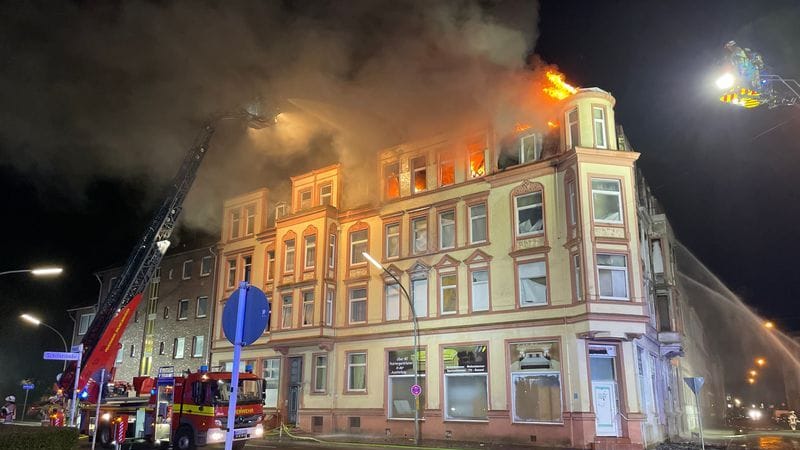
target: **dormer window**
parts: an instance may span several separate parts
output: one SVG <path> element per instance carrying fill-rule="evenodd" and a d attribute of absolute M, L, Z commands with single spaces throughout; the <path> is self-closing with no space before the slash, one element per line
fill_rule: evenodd
<path fill-rule="evenodd" d="M 300 198 L 299 207 L 301 210 L 310 208 L 312 204 L 312 194 L 311 189 L 307 189 L 300 192 Z"/>
<path fill-rule="evenodd" d="M 426 157 L 424 155 L 413 158 L 411 161 L 411 170 L 413 193 L 419 193 L 427 190 L 427 168 Z"/>
<path fill-rule="evenodd" d="M 332 197 L 332 184 L 325 184 L 320 187 L 319 200 L 321 205 L 330 205 Z"/>

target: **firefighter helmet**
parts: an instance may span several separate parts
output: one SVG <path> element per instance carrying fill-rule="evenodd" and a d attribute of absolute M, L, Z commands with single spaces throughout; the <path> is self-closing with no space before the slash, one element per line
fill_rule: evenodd
<path fill-rule="evenodd" d="M 5 398 L 5 401 L 8 402 L 15 403 L 16 400 L 14 395 L 10 395 Z"/>

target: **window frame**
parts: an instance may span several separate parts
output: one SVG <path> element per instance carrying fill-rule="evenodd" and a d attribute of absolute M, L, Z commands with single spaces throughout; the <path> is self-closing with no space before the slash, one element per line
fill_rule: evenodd
<path fill-rule="evenodd" d="M 244 212 L 244 231 L 243 236 L 251 236 L 255 234 L 256 216 L 256 204 L 248 204 L 242 208 Z"/>
<path fill-rule="evenodd" d="M 77 335 L 81 336 L 86 334 L 94 319 L 96 313 L 88 313 L 82 314 L 80 316 Z M 84 320 L 85 316 L 87 318 L 85 328 L 84 325 Z"/>
<path fill-rule="evenodd" d="M 280 294 L 281 302 L 281 306 L 280 329 L 292 329 L 294 324 L 293 316 L 294 316 L 293 299 L 294 297 L 293 292 L 284 292 Z M 287 298 L 290 299 L 288 303 L 286 302 Z M 288 324 L 286 323 L 288 318 Z"/>
<path fill-rule="evenodd" d="M 442 419 L 449 422 L 472 422 L 485 423 L 489 421 L 489 413 L 491 402 L 491 393 L 489 375 L 489 351 L 488 344 L 484 343 L 445 343 L 440 346 L 442 366 L 441 365 L 442 385 Z M 449 403 L 448 384 L 450 379 L 465 377 L 483 378 L 486 391 L 485 392 L 486 403 L 485 407 L 486 413 L 486 417 L 482 418 L 461 418 L 448 415 L 451 410 Z M 486 355 L 485 368 L 484 372 L 476 372 L 478 371 L 458 373 L 448 373 L 446 363 L 444 357 L 444 352 L 449 349 L 454 349 L 472 347 L 478 346 L 484 346 Z"/>
<path fill-rule="evenodd" d="M 332 182 L 328 182 L 319 185 L 318 192 L 318 201 L 319 205 L 333 205 L 333 186 Z M 327 204 L 323 199 L 328 198 Z M 323 191 L 327 188 L 328 192 L 326 193 Z"/>
<path fill-rule="evenodd" d="M 384 307 L 384 316 L 383 318 L 385 322 L 391 322 L 401 320 L 401 289 L 399 284 L 395 282 L 390 282 L 392 283 L 385 282 L 383 291 Z M 396 317 L 392 318 L 389 317 L 390 305 L 389 303 L 390 297 L 389 293 L 390 289 L 396 291 L 397 297 L 396 299 L 397 305 L 391 309 L 396 313 Z"/>
<path fill-rule="evenodd" d="M 580 119 L 578 106 L 565 112 L 565 121 L 563 122 L 567 124 L 565 131 L 567 145 L 567 149 L 573 149 L 579 146 L 580 142 Z M 576 120 L 572 121 L 569 116 L 574 112 Z M 576 132 L 574 137 L 573 134 L 573 125 Z"/>
<path fill-rule="evenodd" d="M 300 211 L 308 209 L 313 206 L 313 193 L 311 187 L 306 187 L 308 188 L 303 188 L 298 190 L 298 204 L 297 202 L 298 207 L 297 210 Z M 307 199 L 303 198 L 307 195 Z"/>
<path fill-rule="evenodd" d="M 416 272 L 411 274 L 410 286 L 411 304 L 412 304 L 417 318 L 428 317 L 429 315 L 429 307 L 430 297 L 429 293 L 430 287 L 430 278 L 427 273 L 421 272 Z M 419 303 L 424 306 L 424 313 L 420 314 L 417 310 L 418 303 L 416 297 L 416 291 L 415 287 L 416 283 L 423 282 L 425 283 L 425 289 L 424 291 L 425 295 L 424 302 Z M 409 318 L 411 318 L 411 314 L 409 311 Z"/>
<path fill-rule="evenodd" d="M 414 195 L 421 194 L 429 191 L 427 178 L 428 160 L 428 156 L 424 154 L 420 154 L 409 157 L 409 166 L 411 194 Z M 425 183 L 423 189 L 417 189 L 416 182 L 417 178 L 421 173 L 421 178 Z M 422 165 L 417 164 L 421 161 L 423 161 Z"/>
<path fill-rule="evenodd" d="M 489 231 L 488 222 L 489 218 L 488 211 L 488 206 L 486 201 L 472 203 L 467 205 L 469 226 L 468 228 L 469 240 L 469 245 L 475 245 L 487 243 L 489 240 L 488 229 Z M 484 220 L 484 227 L 483 227 L 485 239 L 481 240 L 475 240 L 474 235 L 474 228 L 475 220 L 482 217 Z M 484 206 L 484 215 L 482 216 L 473 215 L 473 207 Z"/>
<path fill-rule="evenodd" d="M 485 266 L 475 267 L 469 267 L 467 272 L 469 284 L 469 309 L 471 313 L 477 312 L 481 313 L 486 312 L 491 310 L 491 276 L 488 262 Z M 486 309 L 476 309 L 475 294 L 475 282 L 472 275 L 476 272 L 486 272 L 487 279 L 485 283 L 486 287 Z"/>
<path fill-rule="evenodd" d="M 583 263 L 580 252 L 570 253 L 571 277 L 573 298 L 574 302 L 579 303 L 585 301 L 585 289 Z"/>
<path fill-rule="evenodd" d="M 189 305 L 190 299 L 180 299 L 178 305 L 177 321 L 183 321 L 188 320 L 189 314 Z"/>
<path fill-rule="evenodd" d="M 474 140 L 467 144 L 467 175 L 468 179 L 482 178 L 488 174 L 487 153 L 487 147 L 485 137 L 480 140 Z M 479 153 L 482 158 L 483 172 L 479 173 L 473 170 L 473 155 L 477 155 Z"/>
<path fill-rule="evenodd" d="M 173 354 L 173 359 L 184 359 L 185 355 L 185 337 L 174 337 Z"/>
<path fill-rule="evenodd" d="M 399 161 L 391 161 L 383 164 L 383 191 L 384 199 L 389 200 L 396 199 L 401 197 L 401 193 L 399 176 L 400 172 L 400 166 Z M 395 185 L 397 190 L 396 195 L 390 195 L 390 188 Z"/>
<path fill-rule="evenodd" d="M 311 384 L 312 390 L 311 394 L 327 394 L 328 378 L 329 357 L 328 353 L 312 353 L 312 379 Z M 324 364 L 320 365 L 319 361 L 320 357 L 324 359 Z M 323 375 L 319 374 L 321 368 L 323 373 Z M 322 380 L 321 387 L 319 385 L 320 380 Z"/>
<path fill-rule="evenodd" d="M 546 229 L 544 203 L 544 194 L 542 189 L 538 189 L 531 191 L 517 194 L 513 196 L 514 216 L 514 230 L 516 238 L 528 238 L 546 234 Z M 520 229 L 520 212 L 529 209 L 536 210 L 537 204 L 540 211 L 542 224 L 540 230 L 534 230 L 522 233 Z M 519 199 L 523 197 L 532 196 L 538 196 L 540 202 L 525 206 L 520 209 L 519 204 Z"/>
<path fill-rule="evenodd" d="M 284 275 L 293 274 L 296 268 L 296 240 L 293 236 L 289 238 L 284 240 L 283 243 L 284 250 L 283 273 Z"/>
<path fill-rule="evenodd" d="M 601 177 L 591 177 L 590 182 L 592 206 L 592 218 L 594 222 L 607 225 L 624 225 L 625 222 L 624 217 L 625 214 L 623 198 L 623 184 L 621 178 Z M 595 198 L 596 195 L 616 196 L 617 200 L 617 206 L 620 218 L 617 220 L 613 220 L 597 219 L 597 212 L 598 210 Z M 619 189 L 618 191 L 610 191 L 602 189 L 595 189 L 594 183 L 595 181 L 600 182 L 611 182 L 616 183 Z"/>
<path fill-rule="evenodd" d="M 533 308 L 547 306 L 550 304 L 550 273 L 546 257 L 544 258 L 538 258 L 515 261 L 515 267 L 517 299 L 517 307 L 521 309 L 526 308 Z M 523 302 L 522 283 L 521 273 L 522 271 L 522 266 L 534 265 L 535 264 L 541 264 L 544 269 L 545 288 L 544 299 L 545 300 L 532 303 Z"/>
<path fill-rule="evenodd" d="M 368 315 L 368 301 L 369 293 L 366 285 L 348 286 L 348 324 L 353 325 L 361 325 L 367 323 Z M 354 303 L 363 303 L 363 313 L 364 317 L 363 320 L 354 320 Z M 364 297 L 354 297 L 353 295 L 356 291 L 360 291 L 364 290 Z"/>
<path fill-rule="evenodd" d="M 238 274 L 238 263 L 236 258 L 226 258 L 227 268 L 227 278 L 226 287 L 230 289 L 236 287 L 236 277 Z"/>
<path fill-rule="evenodd" d="M 313 271 L 316 266 L 316 234 L 310 234 L 303 237 L 304 246 L 304 258 L 303 267 L 304 271 Z M 314 253 L 310 256 L 309 254 L 310 249 Z"/>
<path fill-rule="evenodd" d="M 200 277 L 209 276 L 213 270 L 213 261 L 212 256 L 203 256 L 201 259 Z"/>
<path fill-rule="evenodd" d="M 335 297 L 336 289 L 330 285 L 326 285 L 325 290 L 325 309 L 324 322 L 326 326 L 333 326 L 333 323 L 335 315 L 334 306 L 335 308 Z"/>
<path fill-rule="evenodd" d="M 621 253 L 610 251 L 603 250 L 595 252 L 595 259 L 597 282 L 598 299 L 617 302 L 620 301 L 631 301 L 631 279 L 629 271 L 629 255 L 625 253 Z M 626 297 L 604 296 L 601 290 L 600 279 L 600 270 L 606 270 L 619 272 L 623 272 L 625 279 L 624 285 Z M 601 255 L 614 256 L 619 256 L 623 257 L 625 263 L 625 267 L 602 265 L 598 262 Z M 612 286 L 612 294 L 613 292 L 613 284 Z"/>
<path fill-rule="evenodd" d="M 252 255 L 244 255 L 241 257 L 242 261 L 242 270 L 241 279 L 246 282 L 250 283 L 252 276 L 252 262 L 253 260 Z"/>
<path fill-rule="evenodd" d="M 191 358 L 198 358 L 203 357 L 204 351 L 205 341 L 204 343 L 205 335 L 195 335 L 192 339 L 192 345 Z"/>
<path fill-rule="evenodd" d="M 301 290 L 302 307 L 301 312 L 301 327 L 309 327 L 314 326 L 315 292 L 313 289 Z M 310 321 L 309 319 L 308 308 L 310 305 Z M 310 293 L 310 301 L 307 299 Z"/>
<path fill-rule="evenodd" d="M 357 245 L 360 249 L 362 245 L 365 253 L 369 248 L 369 228 L 354 225 L 348 233 L 350 254 L 349 261 L 349 266 L 353 267 L 366 265 L 368 262 L 361 253 L 356 250 Z M 364 238 L 360 240 L 354 240 L 354 235 L 358 233 L 364 233 Z"/>
<path fill-rule="evenodd" d="M 423 255 L 429 253 L 430 243 L 430 235 L 428 223 L 429 222 L 427 214 L 422 214 L 410 218 L 410 228 L 409 226 L 410 237 L 409 241 L 410 247 L 410 255 Z M 416 224 L 418 223 L 424 223 L 425 247 L 422 251 L 416 251 L 416 245 L 417 233 Z"/>
<path fill-rule="evenodd" d="M 603 149 L 608 149 L 609 147 L 607 125 L 607 115 L 604 107 L 593 103 L 591 106 L 593 140 L 596 148 Z M 603 144 L 599 143 L 597 138 L 598 124 L 602 133 Z M 599 111 L 602 117 L 598 119 L 594 116 L 595 111 Z"/>
<path fill-rule="evenodd" d="M 438 232 L 438 244 L 439 250 L 452 250 L 457 248 L 457 218 L 456 207 L 445 209 L 437 212 Z M 443 216 L 451 213 L 452 217 L 450 227 L 452 227 L 452 245 L 445 246 L 443 242 L 444 232 L 444 225 Z"/>
<path fill-rule="evenodd" d="M 519 135 L 519 145 L 518 152 L 519 164 L 521 164 L 538 161 L 542 160 L 542 148 L 540 135 L 537 133 L 528 133 Z M 525 151 L 525 142 L 528 138 L 533 140 L 533 159 L 527 159 Z"/>
<path fill-rule="evenodd" d="M 384 252 L 383 256 L 384 260 L 392 260 L 399 259 L 401 255 L 401 222 L 397 220 L 395 221 L 387 222 L 383 224 L 384 232 Z M 392 256 L 390 253 L 390 237 L 396 237 L 396 245 L 392 248 L 396 248 L 396 255 Z M 390 234 L 389 227 L 396 227 L 398 231 Z"/>
<path fill-rule="evenodd" d="M 359 394 L 366 394 L 368 390 L 368 354 L 367 350 L 354 350 L 345 352 L 345 364 L 346 368 L 345 385 L 345 393 L 350 394 L 354 393 Z M 363 383 L 364 387 L 361 389 L 352 387 L 353 375 L 354 375 L 352 369 L 356 367 L 363 367 Z M 364 355 L 364 363 L 354 363 L 352 357 L 357 355 Z"/>
<path fill-rule="evenodd" d="M 564 397 L 565 387 L 563 381 L 563 361 L 565 357 L 563 351 L 561 339 L 540 339 L 516 339 L 505 344 L 507 355 L 507 373 L 509 385 L 510 417 L 512 423 L 527 424 L 540 424 L 559 425 L 564 423 L 563 416 L 565 404 Z M 556 420 L 516 420 L 517 414 L 517 402 L 514 381 L 515 377 L 534 376 L 544 376 L 549 377 L 556 376 L 558 381 L 559 395 L 557 396 L 560 408 Z M 558 368 L 535 368 L 523 369 L 520 367 L 515 370 L 512 367 L 512 363 L 518 361 L 520 356 L 513 351 L 513 346 L 520 346 L 524 347 L 528 346 L 545 345 L 557 346 L 558 351 L 557 358 Z"/>
<path fill-rule="evenodd" d="M 209 297 L 207 296 L 198 296 L 196 300 L 196 313 L 195 318 L 206 318 L 208 315 L 208 301 Z M 205 300 L 204 314 L 200 315 L 201 307 L 200 309 L 201 301 L 201 300 Z"/>
<path fill-rule="evenodd" d="M 230 216 L 230 232 L 229 236 L 231 240 L 239 239 L 241 236 L 241 212 L 240 208 L 234 208 L 229 212 Z"/>
<path fill-rule="evenodd" d="M 451 151 L 445 151 L 438 154 L 438 174 L 437 178 L 438 186 L 442 187 L 454 185 L 456 182 L 455 170 L 456 164 L 455 152 Z M 448 183 L 445 183 L 445 168 L 449 168 L 452 175 L 452 181 Z"/>
<path fill-rule="evenodd" d="M 187 259 L 189 260 L 184 260 L 182 266 L 182 280 L 187 280 L 192 278 L 193 260 L 194 259 Z M 187 269 L 188 266 L 188 271 Z"/>
<path fill-rule="evenodd" d="M 328 261 L 327 263 L 328 269 L 334 270 L 336 265 L 336 233 L 329 233 L 328 250 Z"/>
<path fill-rule="evenodd" d="M 439 312 L 440 316 L 453 315 L 459 314 L 459 298 L 458 293 L 459 289 L 458 282 L 458 273 L 455 269 L 438 273 L 438 296 Z M 445 310 L 445 305 L 444 301 L 445 297 L 445 288 L 454 291 L 455 301 L 455 306 L 453 310 Z M 444 286 L 444 277 L 453 277 L 453 284 Z"/>
<path fill-rule="evenodd" d="M 275 273 L 276 259 L 275 252 L 274 248 L 266 251 L 266 268 L 265 279 L 267 282 L 274 281 L 275 277 Z"/>

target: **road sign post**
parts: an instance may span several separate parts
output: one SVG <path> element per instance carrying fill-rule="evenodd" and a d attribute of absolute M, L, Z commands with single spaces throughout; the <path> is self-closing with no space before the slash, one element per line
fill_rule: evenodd
<path fill-rule="evenodd" d="M 78 346 L 73 346 L 72 351 L 78 354 L 78 357 L 76 365 L 76 371 L 74 379 L 74 383 L 72 395 L 72 402 L 70 412 L 70 427 L 76 427 L 76 422 L 75 418 L 76 414 L 77 397 L 78 387 L 78 383 L 80 376 L 83 348 L 83 344 L 79 344 Z"/>
<path fill-rule="evenodd" d="M 22 411 L 21 420 L 22 421 L 24 422 L 27 405 L 28 393 L 29 395 L 30 390 L 34 389 L 34 384 L 29 383 L 25 383 L 21 386 L 25 392 L 25 397 Z"/>
<path fill-rule="evenodd" d="M 230 296 L 223 311 L 223 330 L 226 337 L 234 346 L 234 351 L 230 394 L 227 419 L 227 429 L 225 445 L 225 450 L 232 450 L 234 434 L 234 423 L 238 392 L 239 372 L 241 352 L 241 347 L 252 344 L 262 335 L 268 324 L 270 315 L 269 304 L 265 295 L 260 289 L 248 285 L 245 280 L 239 283 L 239 289 Z"/>
<path fill-rule="evenodd" d="M 701 449 L 705 450 L 704 443 L 704 438 L 702 420 L 701 405 L 699 397 L 699 393 L 704 383 L 704 377 L 685 377 L 684 380 L 690 389 L 694 394 L 696 402 L 698 422 L 699 426 L 701 445 Z"/>

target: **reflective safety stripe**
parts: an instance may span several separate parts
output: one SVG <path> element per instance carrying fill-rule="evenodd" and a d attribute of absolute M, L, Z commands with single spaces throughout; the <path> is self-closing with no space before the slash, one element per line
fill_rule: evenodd
<path fill-rule="evenodd" d="M 192 414 L 204 416 L 214 416 L 214 408 L 210 406 L 201 406 L 190 404 L 183 404 L 182 408 L 183 414 Z M 173 412 L 176 413 L 181 411 L 181 404 L 175 404 L 173 408 Z"/>

